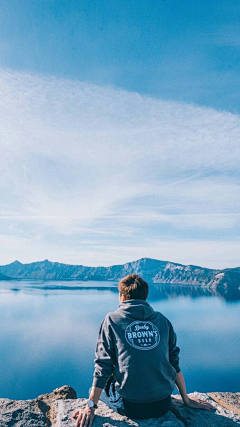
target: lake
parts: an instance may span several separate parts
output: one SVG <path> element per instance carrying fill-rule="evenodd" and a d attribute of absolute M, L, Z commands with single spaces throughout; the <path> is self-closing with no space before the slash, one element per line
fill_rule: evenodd
<path fill-rule="evenodd" d="M 0 281 L 0 343 L 0 397 L 15 399 L 30 399 L 66 384 L 71 385 L 77 392 L 78 397 L 88 397 L 88 390 L 92 383 L 94 352 L 100 324 L 107 312 L 112 311 L 118 307 L 118 299 L 117 282 L 17 280 Z M 177 335 L 177 342 L 180 349 L 180 366 L 184 376 L 188 393 L 196 391 L 202 392 L 215 391 L 239 391 L 240 377 L 240 301 L 238 296 L 233 293 L 215 294 L 206 289 L 198 287 L 161 284 L 150 284 L 150 291 L 148 301 L 154 308 L 164 314 L 172 323 Z"/>

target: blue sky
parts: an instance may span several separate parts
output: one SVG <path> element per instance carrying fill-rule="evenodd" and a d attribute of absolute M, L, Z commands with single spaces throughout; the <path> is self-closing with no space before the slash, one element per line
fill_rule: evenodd
<path fill-rule="evenodd" d="M 16 259 L 26 262 L 47 258 L 53 261 L 91 265 L 107 265 L 126 262 L 145 256 L 218 268 L 240 266 L 240 210 L 239 159 L 240 126 L 239 109 L 240 65 L 240 4 L 236 1 L 92 1 L 12 0 L 0 2 L 0 72 L 1 94 L 0 105 L 2 166 L 0 181 L 1 206 L 0 211 L 1 265 Z"/>
<path fill-rule="evenodd" d="M 74 78 L 101 84 L 112 84 L 130 91 L 135 91 L 166 99 L 171 99 L 224 109 L 234 112 L 239 112 L 239 99 L 240 57 L 240 5 L 238 0 L 223 1 L 203 0 L 180 1 L 162 0 L 104 0 L 82 1 L 70 0 L 2 0 L 0 20 L 0 49 L 1 65 L 11 68 L 52 74 L 62 77 Z"/>

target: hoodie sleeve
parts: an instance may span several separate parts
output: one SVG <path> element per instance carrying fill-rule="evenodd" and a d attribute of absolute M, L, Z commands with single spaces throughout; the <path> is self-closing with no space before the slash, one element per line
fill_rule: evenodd
<path fill-rule="evenodd" d="M 97 341 L 96 348 L 95 352 L 93 381 L 92 386 L 98 387 L 100 388 L 104 388 L 108 380 L 113 372 L 115 364 L 115 351 L 113 338 L 112 334 L 112 330 L 110 329 L 110 325 L 107 317 L 105 317 L 101 324 Z"/>
<path fill-rule="evenodd" d="M 172 325 L 170 321 L 169 338 L 169 359 L 170 363 L 175 369 L 178 374 L 181 370 L 179 366 L 179 357 L 180 349 L 177 345 L 177 337 Z"/>

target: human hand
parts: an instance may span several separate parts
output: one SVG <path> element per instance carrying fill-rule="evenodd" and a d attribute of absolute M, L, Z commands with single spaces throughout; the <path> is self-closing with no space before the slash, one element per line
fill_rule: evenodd
<path fill-rule="evenodd" d="M 185 405 L 189 408 L 196 409 L 202 409 L 211 411 L 217 409 L 208 402 L 197 398 L 191 398 L 191 399 L 187 397 L 188 398 L 184 400 Z"/>
<path fill-rule="evenodd" d="M 77 411 L 76 412 L 72 417 L 73 419 L 77 418 L 76 423 L 76 427 L 91 427 L 92 425 L 95 414 L 95 408 L 91 408 L 87 406 L 85 409 L 81 409 Z"/>

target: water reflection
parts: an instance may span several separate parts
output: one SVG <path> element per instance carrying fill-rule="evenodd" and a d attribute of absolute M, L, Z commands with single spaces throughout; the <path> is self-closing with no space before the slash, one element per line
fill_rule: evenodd
<path fill-rule="evenodd" d="M 89 281 L 85 282 L 79 281 L 60 281 L 62 282 L 55 281 L 33 280 L 18 280 L 9 282 L 5 281 L 1 282 L 1 287 L 0 292 L 9 291 L 15 292 L 54 291 L 79 291 L 95 289 L 101 291 L 108 291 L 116 293 L 118 292 L 117 287 L 117 282 L 104 281 L 100 282 L 94 281 Z M 156 300 L 161 300 L 183 296 L 192 298 L 207 297 L 215 296 L 230 303 L 233 302 L 240 301 L 240 289 L 227 289 L 223 288 L 217 290 L 205 287 L 190 285 L 184 285 L 162 284 L 150 283 L 150 290 L 149 297 L 151 301 Z"/>
<path fill-rule="evenodd" d="M 224 289 L 216 290 L 208 288 L 197 286 L 184 285 L 180 285 L 162 284 L 163 285 L 155 284 L 151 284 L 151 298 L 156 299 L 156 298 L 161 299 L 176 298 L 182 296 L 189 297 L 193 299 L 201 297 L 208 297 L 215 296 L 226 301 L 227 302 L 231 302 L 240 301 L 240 290 L 234 289 Z"/>

